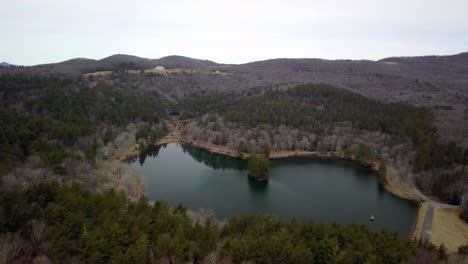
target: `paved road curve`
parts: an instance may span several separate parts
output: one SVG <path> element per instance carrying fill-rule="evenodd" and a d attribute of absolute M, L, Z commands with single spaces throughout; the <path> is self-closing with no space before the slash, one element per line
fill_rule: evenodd
<path fill-rule="evenodd" d="M 435 208 L 458 208 L 458 206 L 440 203 L 432 200 L 419 191 L 413 184 L 403 182 L 398 173 L 396 169 L 390 166 L 388 167 L 387 172 L 393 183 L 403 192 L 414 198 L 423 202 L 427 202 L 428 206 L 421 231 L 420 238 L 426 240 L 430 240 L 431 238 L 432 226 Z"/>
<path fill-rule="evenodd" d="M 421 233 L 420 238 L 423 240 L 427 240 L 429 241 L 431 237 L 432 228 L 432 224 L 434 215 L 434 206 L 429 204 L 426 211 L 426 215 L 424 221 L 421 231 Z"/>

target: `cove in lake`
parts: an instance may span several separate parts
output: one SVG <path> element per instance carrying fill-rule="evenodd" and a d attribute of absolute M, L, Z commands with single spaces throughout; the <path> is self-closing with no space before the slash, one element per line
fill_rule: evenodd
<path fill-rule="evenodd" d="M 398 232 L 402 235 L 409 235 L 418 207 L 412 202 L 395 196 L 379 185 L 376 173 L 353 162 L 339 159 L 300 157 L 270 160 L 270 179 L 267 183 L 254 181 L 247 176 L 247 161 L 210 153 L 206 151 L 174 143 L 163 146 L 152 148 L 148 153 L 133 161 L 133 165 L 147 180 L 147 195 L 150 200 L 163 200 L 174 206 L 181 203 L 191 209 L 203 208 L 212 210 L 217 218 L 221 219 L 236 215 L 262 213 L 278 216 L 283 219 L 305 219 L 328 224 L 334 221 L 345 224 L 353 222 L 363 223 L 375 228 L 383 228 Z M 371 214 L 375 216 L 375 221 L 370 221 Z"/>

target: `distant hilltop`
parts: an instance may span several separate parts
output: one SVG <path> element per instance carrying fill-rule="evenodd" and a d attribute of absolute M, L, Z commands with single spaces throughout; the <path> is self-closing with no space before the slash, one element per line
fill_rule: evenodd
<path fill-rule="evenodd" d="M 0 67 L 14 67 L 15 65 L 7 63 L 8 62 L 1 62 L 0 65 Z"/>

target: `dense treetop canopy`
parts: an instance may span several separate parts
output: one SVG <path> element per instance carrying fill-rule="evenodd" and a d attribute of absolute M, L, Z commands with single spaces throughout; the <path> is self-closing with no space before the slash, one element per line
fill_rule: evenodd
<path fill-rule="evenodd" d="M 121 127 L 131 122 L 141 121 L 152 123 L 157 123 L 165 116 L 167 104 L 160 100 L 150 97 L 143 96 L 138 93 L 102 83 L 94 88 L 61 76 L 45 76 L 41 77 L 19 74 L 15 75 L 0 75 L 0 101 L 3 105 L 0 109 L 0 119 L 2 126 L 0 133 L 0 157 L 3 161 L 0 165 L 0 175 L 4 174 L 9 171 L 16 162 L 23 161 L 28 155 L 36 153 L 45 164 L 59 173 L 63 170 L 60 164 L 64 158 L 81 158 L 78 154 L 71 152 L 75 144 L 80 138 L 91 137 L 97 133 L 112 139 L 111 127 Z"/>
<path fill-rule="evenodd" d="M 262 181 L 268 180 L 269 176 L 269 160 L 263 155 L 258 154 L 254 154 L 249 157 L 248 162 L 248 172 L 249 176 L 257 180 Z"/>

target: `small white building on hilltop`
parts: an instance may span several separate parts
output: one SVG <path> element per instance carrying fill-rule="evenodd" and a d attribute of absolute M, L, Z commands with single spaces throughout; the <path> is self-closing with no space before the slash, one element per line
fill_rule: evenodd
<path fill-rule="evenodd" d="M 155 66 L 155 70 L 160 70 L 161 71 L 166 69 L 162 66 L 157 66 L 156 68 Z"/>

